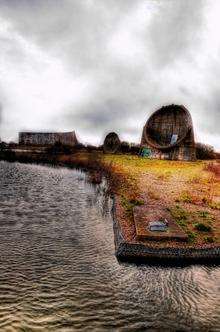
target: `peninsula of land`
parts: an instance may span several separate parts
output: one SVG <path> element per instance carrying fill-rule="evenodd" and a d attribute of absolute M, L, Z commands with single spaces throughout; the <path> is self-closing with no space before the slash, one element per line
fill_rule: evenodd
<path fill-rule="evenodd" d="M 106 154 L 101 151 L 79 151 L 72 154 L 51 152 L 39 149 L 21 147 L 2 153 L 0 159 L 23 162 L 44 163 L 79 168 L 88 171 L 88 176 L 91 182 L 96 184 L 101 182 L 103 176 L 108 181 L 108 192 L 113 198 L 113 217 L 115 241 L 115 253 L 118 258 L 124 260 L 157 259 L 168 261 L 205 260 L 218 262 L 220 255 L 220 165 L 219 160 L 190 162 L 150 159 L 135 155 L 123 154 Z M 168 220 L 168 228 L 164 231 L 150 232 L 148 222 Z"/>

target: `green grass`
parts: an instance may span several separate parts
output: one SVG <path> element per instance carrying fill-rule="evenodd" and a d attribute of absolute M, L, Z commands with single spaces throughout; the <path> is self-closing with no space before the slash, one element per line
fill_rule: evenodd
<path fill-rule="evenodd" d="M 207 211 L 198 211 L 197 213 L 199 217 L 204 218 L 206 219 L 210 217 L 210 213 Z"/>
<path fill-rule="evenodd" d="M 169 211 L 176 222 L 178 224 L 182 227 L 185 228 L 187 225 L 188 218 L 188 214 L 186 210 L 185 210 L 181 207 L 178 205 L 173 206 L 175 207 L 168 208 Z"/>
<path fill-rule="evenodd" d="M 195 229 L 202 232 L 209 232 L 213 229 L 212 228 L 211 226 L 200 222 L 200 223 L 195 224 Z"/>
<path fill-rule="evenodd" d="M 207 243 L 214 243 L 214 238 L 210 236 L 206 236 L 205 238 L 204 236 L 204 241 Z"/>
<path fill-rule="evenodd" d="M 218 181 L 210 181 L 210 174 L 205 168 L 206 162 L 202 161 L 192 162 L 173 161 L 142 158 L 133 155 L 129 155 L 117 154 L 119 155 L 97 153 L 94 159 L 99 161 L 106 168 L 110 170 L 111 180 L 112 186 L 117 195 L 121 197 L 121 203 L 123 207 L 129 223 L 133 222 L 133 208 L 144 203 L 139 199 L 154 200 L 155 208 L 158 201 L 158 205 L 169 206 L 169 211 L 173 219 L 188 234 L 190 242 L 205 243 L 211 243 L 211 236 L 204 238 L 210 231 L 215 243 L 219 240 L 219 223 L 216 209 L 220 209 L 220 203 L 213 200 L 219 195 L 220 186 Z M 83 154 L 77 158 L 88 158 L 88 154 Z M 164 191 L 166 191 L 168 198 L 164 197 Z M 206 230 L 200 230 L 205 228 L 199 224 L 204 224 Z"/>
<path fill-rule="evenodd" d="M 220 210 L 220 202 L 208 202 L 208 206 L 212 209 Z"/>
<path fill-rule="evenodd" d="M 193 243 L 196 241 L 197 235 L 195 232 L 191 231 L 187 231 L 188 238 L 188 242 Z"/>
<path fill-rule="evenodd" d="M 189 192 L 184 192 L 180 195 L 179 199 L 175 200 L 178 202 L 191 203 L 192 203 L 193 200 L 192 197 Z"/>
<path fill-rule="evenodd" d="M 130 217 L 134 216 L 133 215 L 133 208 L 136 206 L 140 206 L 144 204 L 144 202 L 140 200 L 136 199 L 133 199 L 129 200 L 125 197 L 123 196 L 121 199 L 122 206 L 123 206 L 126 212 L 126 214 Z"/>

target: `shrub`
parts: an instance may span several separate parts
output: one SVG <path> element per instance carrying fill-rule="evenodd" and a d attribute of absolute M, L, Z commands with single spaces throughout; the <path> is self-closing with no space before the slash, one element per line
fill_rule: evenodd
<path fill-rule="evenodd" d="M 130 200 L 130 204 L 132 204 L 134 206 L 140 206 L 144 204 L 144 201 L 136 199 L 132 199 Z"/>
<path fill-rule="evenodd" d="M 78 143 L 74 146 L 74 150 L 78 150 L 85 149 L 85 148 L 84 144 L 80 143 Z"/>
<path fill-rule="evenodd" d="M 121 203 L 122 201 L 122 206 L 123 206 L 126 212 L 129 217 L 133 216 L 133 208 L 136 206 L 140 206 L 144 204 L 145 203 L 141 200 L 136 199 L 132 199 L 128 200 L 126 197 L 122 197 Z"/>
<path fill-rule="evenodd" d="M 7 149 L 5 150 L 0 150 L 0 160 L 5 160 L 10 162 L 14 162 L 16 159 L 16 157 L 15 152 L 10 150 L 11 149 Z"/>
<path fill-rule="evenodd" d="M 195 226 L 195 228 L 199 231 L 206 232 L 210 232 L 212 229 L 210 225 L 207 225 L 203 223 L 197 223 Z"/>
<path fill-rule="evenodd" d="M 200 143 L 196 143 L 196 158 L 199 159 L 205 160 L 210 159 L 215 159 L 215 153 L 214 149 L 211 145 Z"/>
<path fill-rule="evenodd" d="M 0 142 L 0 151 L 2 151 L 6 149 L 7 147 L 7 143 L 3 142 Z"/>
<path fill-rule="evenodd" d="M 189 192 L 183 192 L 180 196 L 180 201 L 187 203 L 192 203 L 192 199 L 193 201 L 192 197 Z"/>
<path fill-rule="evenodd" d="M 208 205 L 211 209 L 215 209 L 220 210 L 220 202 L 208 202 Z"/>
<path fill-rule="evenodd" d="M 19 145 L 17 143 L 13 142 L 9 142 L 8 147 L 11 149 L 13 149 L 17 147 Z"/>
<path fill-rule="evenodd" d="M 72 152 L 72 147 L 67 145 L 65 145 L 60 142 L 56 142 L 56 143 L 46 149 L 46 153 L 54 155 L 61 154 L 71 154 Z"/>
<path fill-rule="evenodd" d="M 188 242 L 192 242 L 191 243 L 195 242 L 196 237 L 197 237 L 195 233 L 191 231 L 189 231 L 187 232 L 188 238 Z"/>
<path fill-rule="evenodd" d="M 103 148 L 102 147 L 98 147 L 93 145 L 88 144 L 86 147 L 86 150 L 89 152 L 95 151 L 99 151 Z"/>
<path fill-rule="evenodd" d="M 207 237 L 204 237 L 204 241 L 207 243 L 214 243 L 214 241 L 213 237 L 209 236 L 205 236 Z"/>
<path fill-rule="evenodd" d="M 140 145 L 138 144 L 131 144 L 130 147 L 130 152 L 131 154 L 138 155 L 140 151 Z"/>
<path fill-rule="evenodd" d="M 205 218 L 210 218 L 210 213 L 207 211 L 199 211 L 197 212 L 200 217 Z"/>
<path fill-rule="evenodd" d="M 175 221 L 182 227 L 186 227 L 187 225 L 188 214 L 186 210 L 185 210 L 181 207 L 178 205 L 175 206 L 170 208 L 168 208 L 168 210 L 171 214 Z"/>
<path fill-rule="evenodd" d="M 124 153 L 129 153 L 130 151 L 130 146 L 128 142 L 124 141 L 122 142 L 121 143 L 121 152 Z"/>

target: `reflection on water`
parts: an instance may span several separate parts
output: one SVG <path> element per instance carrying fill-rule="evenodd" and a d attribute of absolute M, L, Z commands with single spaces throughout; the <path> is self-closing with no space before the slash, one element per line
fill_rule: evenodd
<path fill-rule="evenodd" d="M 220 331 L 220 318 L 219 285 L 220 269 L 217 267 L 191 266 L 184 268 L 168 268 L 153 266 L 118 263 L 114 255 L 114 243 L 110 211 L 111 203 L 104 194 L 105 186 L 93 187 L 85 182 L 84 174 L 74 170 L 33 165 L 11 164 L 0 161 L 0 331 L 159 331 Z"/>

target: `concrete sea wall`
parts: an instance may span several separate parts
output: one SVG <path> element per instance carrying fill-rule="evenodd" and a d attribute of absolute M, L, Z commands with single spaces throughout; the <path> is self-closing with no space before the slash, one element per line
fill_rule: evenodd
<path fill-rule="evenodd" d="M 146 245 L 142 243 L 138 242 L 127 242 L 123 236 L 119 220 L 117 218 L 117 213 L 116 204 L 117 196 L 114 196 L 112 209 L 113 225 L 114 234 L 115 250 L 116 257 L 120 260 L 132 260 L 137 262 L 142 260 L 149 261 L 161 261 L 167 263 L 174 262 L 178 263 L 193 262 L 202 262 L 220 263 L 220 246 L 213 247 L 197 248 L 188 247 L 184 248 L 168 247 L 157 247 Z"/>

